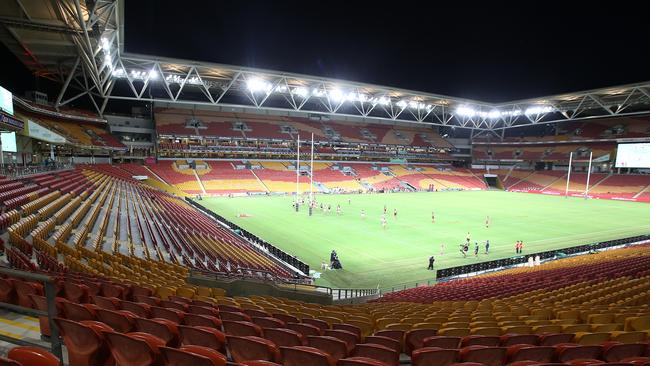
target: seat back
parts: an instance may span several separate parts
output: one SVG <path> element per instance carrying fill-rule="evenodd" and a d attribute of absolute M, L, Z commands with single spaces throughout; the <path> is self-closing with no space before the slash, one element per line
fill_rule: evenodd
<path fill-rule="evenodd" d="M 247 336 L 243 337 L 230 335 L 226 337 L 229 351 L 231 356 L 235 362 L 242 362 L 252 360 L 259 360 L 272 361 L 276 362 L 280 361 L 280 355 L 278 347 L 272 342 L 263 338 L 252 336 Z"/>
<path fill-rule="evenodd" d="M 394 350 L 384 346 L 379 345 L 367 344 L 357 344 L 352 354 L 352 355 L 356 357 L 365 357 L 381 361 L 390 366 L 399 366 L 399 353 Z"/>
<path fill-rule="evenodd" d="M 11 349 L 8 353 L 8 358 L 15 361 L 24 366 L 59 366 L 61 362 L 58 358 L 51 353 L 39 347 L 23 346 L 19 346 Z"/>
<path fill-rule="evenodd" d="M 330 355 L 334 360 L 334 361 L 338 361 L 339 359 L 347 357 L 349 351 L 347 343 L 337 338 L 329 336 L 307 336 L 309 346 L 323 351 Z"/>
<path fill-rule="evenodd" d="M 280 348 L 283 361 L 283 366 L 334 366 L 335 362 L 329 354 L 315 348 L 304 346 L 297 346 L 293 347 L 282 347 Z"/>
<path fill-rule="evenodd" d="M 279 347 L 283 346 L 290 347 L 294 346 L 307 345 L 307 339 L 300 333 L 290 329 L 280 328 L 263 328 L 263 334 L 264 338 L 270 340 Z"/>

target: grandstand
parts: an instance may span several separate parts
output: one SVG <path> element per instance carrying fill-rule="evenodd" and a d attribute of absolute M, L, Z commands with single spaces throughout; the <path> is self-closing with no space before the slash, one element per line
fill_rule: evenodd
<path fill-rule="evenodd" d="M 0 8 L 1 42 L 34 74 L 62 84 L 55 97 L 40 91 L 12 91 L 1 87 L 0 130 L 3 134 L 0 155 L 0 366 L 128 366 L 400 366 L 650 365 L 650 163 L 644 153 L 650 134 L 650 83 L 641 83 L 500 103 L 494 103 L 308 75 L 128 53 L 124 47 L 124 0 L 43 2 L 10 0 Z"/>

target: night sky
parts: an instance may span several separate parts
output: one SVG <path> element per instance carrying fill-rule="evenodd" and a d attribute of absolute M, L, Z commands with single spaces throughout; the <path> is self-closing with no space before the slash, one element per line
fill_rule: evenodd
<path fill-rule="evenodd" d="M 648 49 L 649 31 L 645 11 L 632 11 L 641 3 L 586 3 L 575 10 L 567 8 L 567 2 L 528 2 L 508 3 L 492 1 L 480 6 L 458 1 L 443 5 L 436 2 L 286 1 L 219 1 L 197 0 L 170 1 L 150 0 L 126 0 L 126 50 L 130 52 L 199 60 L 323 76 L 496 102 L 527 98 L 650 80 Z M 17 81 L 26 78 L 16 74 Z M 3 46 L 2 57 L 8 53 Z"/>

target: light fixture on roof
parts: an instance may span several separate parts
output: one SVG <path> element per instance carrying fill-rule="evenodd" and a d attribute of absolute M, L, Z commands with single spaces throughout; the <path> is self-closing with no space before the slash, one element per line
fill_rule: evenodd
<path fill-rule="evenodd" d="M 320 89 L 316 88 L 315 87 L 312 91 L 312 94 L 317 97 L 321 97 L 324 96 L 324 91 Z"/>
<path fill-rule="evenodd" d="M 465 117 L 470 117 L 470 118 L 475 116 L 477 112 L 472 108 L 468 106 L 460 105 L 462 106 L 457 107 L 455 111 L 456 114 Z"/>
<path fill-rule="evenodd" d="M 151 69 L 148 74 L 149 75 L 149 79 L 154 80 L 156 80 L 158 77 L 158 73 L 155 69 Z"/>
<path fill-rule="evenodd" d="M 408 105 L 408 104 L 405 100 L 401 100 L 396 103 L 397 106 L 403 109 L 407 107 Z"/>
<path fill-rule="evenodd" d="M 340 89 L 336 88 L 332 89 L 328 92 L 329 99 L 330 98 L 332 101 L 337 102 L 342 101 L 344 96 L 342 91 Z"/>
<path fill-rule="evenodd" d="M 542 105 L 538 106 L 533 106 L 529 107 L 525 110 L 525 114 L 528 115 L 536 115 L 548 113 L 552 112 L 553 108 L 550 106 L 545 106 Z"/>
<path fill-rule="evenodd" d="M 252 92 L 259 92 L 263 91 L 267 93 L 271 92 L 272 86 L 268 81 L 261 79 L 257 77 L 253 77 L 249 79 L 248 79 L 246 83 L 248 90 Z"/>
<path fill-rule="evenodd" d="M 292 89 L 292 93 L 295 95 L 297 95 L 303 98 L 306 98 L 309 93 L 308 89 L 304 87 L 300 86 L 302 87 L 296 87 Z"/>
<path fill-rule="evenodd" d="M 285 85 L 278 85 L 275 89 L 276 92 L 286 92 L 287 90 L 287 86 Z"/>
<path fill-rule="evenodd" d="M 111 46 L 107 38 L 103 37 L 101 39 L 101 45 L 103 50 L 107 52 L 109 51 Z"/>
<path fill-rule="evenodd" d="M 378 103 L 385 106 L 386 104 L 387 106 L 390 102 L 390 99 L 386 97 L 381 97 L 378 99 Z"/>

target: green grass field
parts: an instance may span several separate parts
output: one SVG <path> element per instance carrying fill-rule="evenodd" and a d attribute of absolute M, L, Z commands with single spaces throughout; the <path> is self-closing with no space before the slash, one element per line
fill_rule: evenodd
<path fill-rule="evenodd" d="M 465 191 L 455 192 L 378 194 L 354 195 L 317 195 L 317 201 L 332 205 L 332 213 L 323 213 L 318 208 L 310 218 L 306 206 L 297 213 L 292 208 L 293 198 L 288 196 L 221 198 L 205 198 L 201 204 L 282 249 L 308 263 L 312 269 L 319 272 L 322 259 L 328 261 L 330 250 L 336 249 L 344 270 L 326 271 L 316 283 L 320 285 L 342 288 L 378 287 L 385 288 L 418 282 L 426 282 L 434 278 L 434 272 L 426 270 L 429 255 L 436 256 L 436 268 L 443 268 L 514 256 L 515 240 L 524 240 L 524 254 L 578 245 L 650 232 L 650 204 L 602 200 L 591 200 L 532 194 L 495 191 Z M 459 250 L 459 246 L 470 231 L 472 244 L 468 257 L 464 259 Z M 382 230 L 380 221 L 384 205 L 388 207 L 387 228 Z M 480 252 L 477 258 L 473 253 L 475 240 L 479 242 Z M 484 241 L 490 240 L 490 254 L 484 254 Z M 489 229 L 485 227 L 486 215 L 492 220 Z M 341 204 L 342 214 L 336 215 L 336 204 Z M 395 208 L 399 211 L 396 220 L 392 214 Z M 435 214 L 436 222 L 431 221 L 432 210 Z M 366 213 L 366 219 L 361 218 L 362 208 Z M 441 243 L 446 247 L 441 255 Z M 251 217 L 237 217 L 244 213 Z"/>

